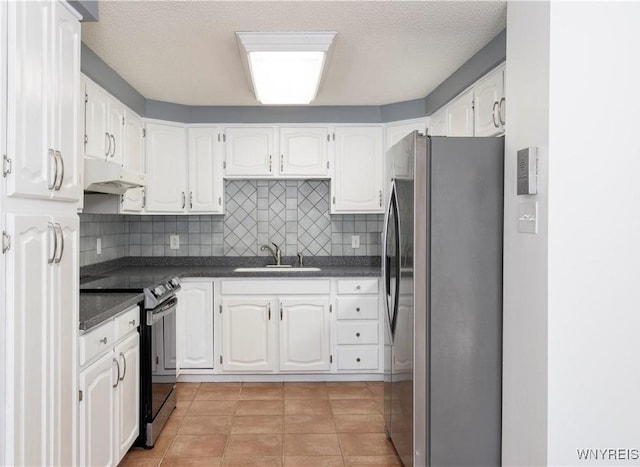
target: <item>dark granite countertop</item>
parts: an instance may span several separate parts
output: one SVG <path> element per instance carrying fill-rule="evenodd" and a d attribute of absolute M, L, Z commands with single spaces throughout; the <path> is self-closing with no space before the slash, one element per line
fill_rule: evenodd
<path fill-rule="evenodd" d="M 143 297 L 143 293 L 106 293 L 82 292 L 80 296 L 79 328 L 81 332 L 85 332 L 93 328 L 142 301 Z"/>

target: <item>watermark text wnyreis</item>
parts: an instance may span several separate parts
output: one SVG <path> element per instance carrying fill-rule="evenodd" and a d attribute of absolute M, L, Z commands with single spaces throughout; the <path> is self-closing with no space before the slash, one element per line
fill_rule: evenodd
<path fill-rule="evenodd" d="M 640 460 L 640 448 L 625 449 L 625 448 L 590 449 L 576 449 L 577 456 L 578 460 L 603 460 L 607 461 L 615 460 L 619 460 L 623 461 L 628 460 Z"/>

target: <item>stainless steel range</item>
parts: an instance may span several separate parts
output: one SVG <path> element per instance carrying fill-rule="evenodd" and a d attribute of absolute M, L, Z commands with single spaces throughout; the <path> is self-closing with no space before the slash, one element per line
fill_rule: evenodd
<path fill-rule="evenodd" d="M 166 334 L 167 329 L 175 330 L 175 312 L 178 300 L 176 294 L 181 288 L 180 280 L 176 277 L 158 279 L 160 278 L 152 276 L 121 272 L 112 275 L 99 277 L 85 281 L 81 286 L 81 292 L 143 292 L 144 301 L 141 311 L 140 341 L 141 345 L 140 404 L 140 433 L 135 445 L 151 448 L 154 444 L 171 413 L 176 406 L 176 370 L 167 369 L 164 365 L 159 365 L 161 355 L 175 355 L 176 336 L 170 336 Z"/>

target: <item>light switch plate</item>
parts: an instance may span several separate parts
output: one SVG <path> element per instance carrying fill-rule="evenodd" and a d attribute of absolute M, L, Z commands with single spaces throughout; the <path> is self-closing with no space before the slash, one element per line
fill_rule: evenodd
<path fill-rule="evenodd" d="M 538 203 L 533 201 L 531 202 L 520 202 L 518 205 L 518 232 L 521 233 L 538 234 Z"/>
<path fill-rule="evenodd" d="M 359 248 L 360 248 L 360 236 L 358 235 L 352 235 L 352 248 L 356 249 Z"/>
<path fill-rule="evenodd" d="M 179 235 L 170 235 L 170 249 L 174 250 L 179 249 L 180 243 L 179 239 Z"/>

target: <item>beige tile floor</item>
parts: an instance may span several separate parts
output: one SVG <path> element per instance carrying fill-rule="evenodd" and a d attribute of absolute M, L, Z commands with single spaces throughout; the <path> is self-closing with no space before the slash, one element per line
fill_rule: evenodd
<path fill-rule="evenodd" d="M 178 383 L 178 405 L 152 450 L 135 449 L 129 451 L 120 465 L 124 467 L 139 466 L 267 466 L 397 466 L 401 464 L 384 433 L 383 410 L 383 387 L 381 382 L 355 382 L 349 383 L 316 382 L 312 383 Z"/>

